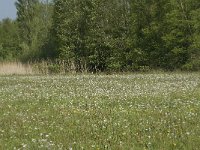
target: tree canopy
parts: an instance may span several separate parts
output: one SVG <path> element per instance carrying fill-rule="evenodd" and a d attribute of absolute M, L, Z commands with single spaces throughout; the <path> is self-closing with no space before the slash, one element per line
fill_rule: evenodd
<path fill-rule="evenodd" d="M 13 21 L 6 19 L 0 22 L 0 60 L 11 59 L 31 60 L 40 59 L 56 59 L 68 62 L 73 63 L 77 71 L 79 71 L 85 68 L 90 71 L 136 71 L 144 68 L 172 70 L 177 69 L 200 70 L 200 4 L 198 0 L 108 0 L 56 0 L 52 1 L 28 0 L 19 0 L 16 2 L 17 14 L 17 19 Z"/>

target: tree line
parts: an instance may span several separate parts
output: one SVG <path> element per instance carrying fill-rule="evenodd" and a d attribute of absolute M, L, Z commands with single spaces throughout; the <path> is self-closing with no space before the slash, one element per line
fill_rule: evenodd
<path fill-rule="evenodd" d="M 17 16 L 16 20 L 5 19 L 0 22 L 0 61 L 18 59 L 22 61 L 29 61 L 45 59 L 52 60 L 59 60 L 72 63 L 78 72 L 85 68 L 90 71 L 135 71 L 143 69 L 156 69 L 173 70 L 177 69 L 196 70 L 200 70 L 200 5 L 199 0 L 108 0 L 56 0 L 52 1 L 46 0 L 19 0 L 16 2 Z"/>

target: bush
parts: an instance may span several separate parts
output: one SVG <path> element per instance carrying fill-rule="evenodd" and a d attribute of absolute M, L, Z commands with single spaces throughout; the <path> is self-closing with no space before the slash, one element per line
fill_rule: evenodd
<path fill-rule="evenodd" d="M 60 66 L 57 64 L 51 64 L 48 66 L 48 70 L 50 74 L 53 74 L 60 73 Z"/>
<path fill-rule="evenodd" d="M 191 71 L 199 71 L 200 69 L 200 60 L 196 59 L 194 60 L 193 60 L 190 62 L 182 66 L 182 70 Z"/>

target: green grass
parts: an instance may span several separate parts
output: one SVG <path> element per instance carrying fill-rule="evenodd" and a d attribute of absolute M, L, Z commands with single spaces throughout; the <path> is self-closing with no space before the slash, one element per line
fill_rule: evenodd
<path fill-rule="evenodd" d="M 120 150 L 124 149 L 141 150 L 199 150 L 200 146 L 200 73 L 194 73 L 189 74 L 183 73 L 175 73 L 171 74 L 163 73 L 158 74 L 141 74 L 119 75 L 96 75 L 44 76 L 0 76 L 0 149 L 25 149 L 29 150 L 34 149 L 70 149 L 101 150 L 105 149 Z"/>

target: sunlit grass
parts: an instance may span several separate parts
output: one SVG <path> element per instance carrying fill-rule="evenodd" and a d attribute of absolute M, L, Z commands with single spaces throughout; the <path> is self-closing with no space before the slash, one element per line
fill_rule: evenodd
<path fill-rule="evenodd" d="M 54 76 L 0 76 L 0 149 L 92 149 L 96 150 L 109 149 L 118 150 L 125 149 L 142 150 L 146 149 L 157 150 L 169 150 L 173 149 L 188 150 L 198 150 L 200 146 L 200 77 L 198 73 L 188 74 L 179 74 L 181 73 L 167 74 L 142 74 L 120 75 L 98 75 Z"/>
<path fill-rule="evenodd" d="M 18 74 L 25 75 L 29 75 L 34 73 L 32 66 L 29 64 L 24 64 L 20 62 L 0 62 L 0 75 L 7 75 Z"/>

